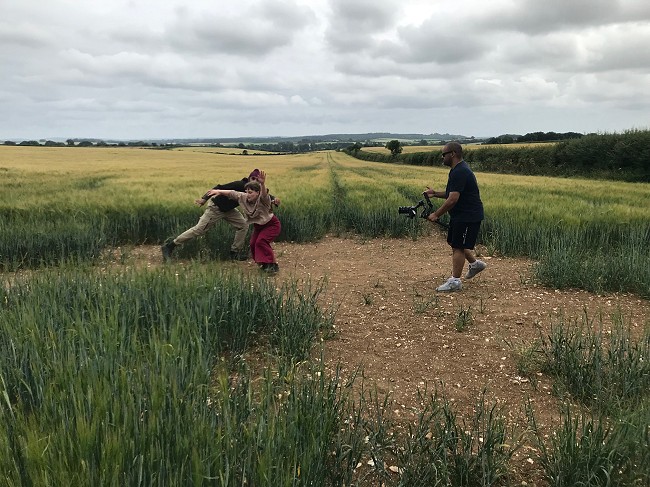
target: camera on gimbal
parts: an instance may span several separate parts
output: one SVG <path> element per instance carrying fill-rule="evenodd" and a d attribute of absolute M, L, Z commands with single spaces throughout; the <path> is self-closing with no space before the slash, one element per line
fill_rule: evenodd
<path fill-rule="evenodd" d="M 433 205 L 427 193 L 425 191 L 422 195 L 424 199 L 419 201 L 415 206 L 406 206 L 398 207 L 398 214 L 403 214 L 412 219 L 418 216 L 418 211 L 421 207 L 422 209 L 419 215 L 420 218 L 427 219 L 430 214 L 434 212 L 436 208 Z M 438 219 L 434 222 L 443 228 L 448 229 L 450 224 L 441 221 Z"/>
<path fill-rule="evenodd" d="M 406 206 L 398 207 L 398 214 L 403 214 L 410 218 L 415 218 L 418 214 L 418 208 L 423 208 L 419 216 L 425 219 L 435 210 L 427 194 L 423 193 L 424 199 L 419 201 L 416 205 L 412 206 Z"/>

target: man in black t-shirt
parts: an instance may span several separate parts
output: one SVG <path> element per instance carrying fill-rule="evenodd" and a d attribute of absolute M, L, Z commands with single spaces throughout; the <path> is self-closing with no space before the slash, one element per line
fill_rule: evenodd
<path fill-rule="evenodd" d="M 435 211 L 430 214 L 428 218 L 431 222 L 437 221 L 444 213 L 449 212 L 450 218 L 447 241 L 452 248 L 452 276 L 443 284 L 436 289 L 440 291 L 457 291 L 462 289 L 461 276 L 465 260 L 469 263 L 465 278 L 470 279 L 487 267 L 485 262 L 476 259 L 473 251 L 478 235 L 481 222 L 484 218 L 484 212 L 479 190 L 475 175 L 463 159 L 462 146 L 457 142 L 450 142 L 443 147 L 442 153 L 443 163 L 450 168 L 447 185 L 445 191 L 436 191 L 427 187 L 426 195 L 445 199 L 444 203 Z"/>

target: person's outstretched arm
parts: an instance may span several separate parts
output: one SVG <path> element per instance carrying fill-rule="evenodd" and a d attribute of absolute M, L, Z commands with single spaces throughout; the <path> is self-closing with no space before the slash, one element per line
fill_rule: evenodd
<path fill-rule="evenodd" d="M 265 183 L 266 179 L 266 175 L 265 171 L 260 171 L 260 175 L 257 179 L 260 185 L 260 196 L 266 196 L 268 192 Z"/>
<path fill-rule="evenodd" d="M 239 194 L 235 191 L 231 190 L 215 189 L 211 189 L 213 190 L 209 190 L 206 194 L 208 197 L 217 196 L 225 196 L 231 199 L 236 199 L 238 198 L 237 194 Z"/>

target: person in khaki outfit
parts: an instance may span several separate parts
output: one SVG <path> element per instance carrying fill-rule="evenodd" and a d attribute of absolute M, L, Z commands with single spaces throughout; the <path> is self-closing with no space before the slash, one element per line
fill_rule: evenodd
<path fill-rule="evenodd" d="M 170 260 L 172 253 L 176 246 L 180 245 L 192 239 L 203 235 L 222 219 L 235 228 L 235 234 L 229 256 L 233 260 L 247 260 L 247 253 L 242 253 L 249 224 L 237 209 L 239 202 L 224 196 L 210 196 L 210 190 L 201 197 L 195 200 L 195 205 L 202 206 L 207 202 L 208 206 L 196 225 L 173 239 L 169 239 L 161 248 L 163 259 L 166 261 Z M 232 190 L 240 192 L 245 192 L 244 186 L 250 181 L 256 181 L 260 174 L 260 170 L 254 169 L 247 178 L 215 186 L 212 190 Z M 279 205 L 279 199 L 272 198 L 275 206 Z"/>
<path fill-rule="evenodd" d="M 271 244 L 280 233 L 281 229 L 281 224 L 278 218 L 273 214 L 273 199 L 270 195 L 265 185 L 266 177 L 265 171 L 261 171 L 260 175 L 253 181 L 249 181 L 245 186 L 245 192 L 240 192 L 220 189 L 210 190 L 207 194 L 211 196 L 218 196 L 222 195 L 239 202 L 243 214 L 249 223 L 253 223 L 254 229 L 250 241 L 250 249 L 253 260 L 257 263 L 262 271 L 269 273 L 277 273 L 279 269 Z"/>

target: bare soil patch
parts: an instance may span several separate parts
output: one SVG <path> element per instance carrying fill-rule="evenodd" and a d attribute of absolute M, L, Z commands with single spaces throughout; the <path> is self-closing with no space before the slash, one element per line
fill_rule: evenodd
<path fill-rule="evenodd" d="M 622 313 L 639 334 L 650 319 L 650 302 L 633 295 L 623 294 L 597 295 L 582 291 L 549 289 L 536 284 L 532 277 L 532 260 L 482 256 L 489 267 L 472 280 L 464 280 L 462 292 L 440 293 L 435 290 L 451 273 L 451 252 L 441 232 L 417 239 L 370 239 L 327 237 L 317 243 L 303 244 L 280 242 L 274 245 L 281 271 L 271 278 L 279 282 L 288 279 L 314 283 L 326 278 L 327 284 L 323 295 L 324 305 L 336 305 L 335 337 L 324 342 L 326 366 L 334 368 L 338 363 L 346 374 L 362 368 L 366 384 L 394 398 L 394 416 L 407 421 L 415 416 L 411 408 L 418 408 L 417 389 L 438 387 L 455 404 L 460 415 L 470 412 L 485 388 L 488 399 L 503 405 L 511 423 L 525 429 L 524 403 L 530 398 L 541 427 L 550 427 L 558 421 L 560 401 L 552 394 L 552 380 L 539 375 L 536 385 L 518 375 L 516 364 L 517 350 L 528 347 L 561 319 L 579 319 L 585 312 L 590 316 L 602 315 L 607 325 L 613 313 Z M 156 266 L 161 264 L 160 249 L 156 247 L 136 247 L 128 255 L 139 265 Z M 523 449 L 515 466 L 524 479 L 526 470 L 532 475 L 528 452 Z M 246 272 L 258 272 L 251 261 L 222 264 L 239 267 Z M 464 331 L 457 331 L 457 321 L 462 313 L 473 318 Z"/>

